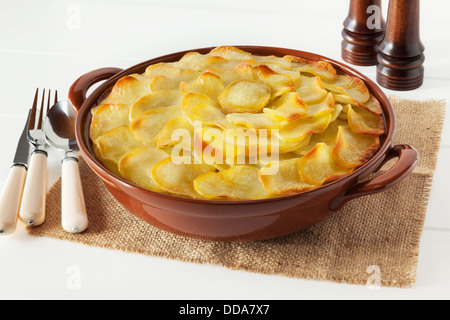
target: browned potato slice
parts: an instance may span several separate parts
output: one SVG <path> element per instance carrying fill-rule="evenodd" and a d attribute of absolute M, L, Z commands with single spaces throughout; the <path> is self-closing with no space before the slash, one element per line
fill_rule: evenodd
<path fill-rule="evenodd" d="M 278 99 L 273 102 L 270 106 L 263 109 L 263 112 L 271 115 L 276 118 L 280 118 L 281 120 L 289 122 L 294 120 L 300 117 L 307 115 L 309 110 L 305 103 L 299 98 L 299 93 L 295 92 L 289 92 L 284 94 Z"/>
<path fill-rule="evenodd" d="M 181 72 L 182 71 L 178 68 L 177 68 L 175 64 L 165 63 L 159 63 L 152 65 L 148 66 L 145 72 L 145 76 L 149 78 L 150 79 L 154 78 L 156 76 L 164 76 L 169 78 L 173 78 L 179 76 Z"/>
<path fill-rule="evenodd" d="M 253 200 L 266 198 L 268 195 L 260 181 L 258 173 L 259 169 L 252 166 L 241 165 L 219 172 L 211 172 L 198 176 L 194 181 L 194 187 L 197 192 L 207 199 L 240 200 Z"/>
<path fill-rule="evenodd" d="M 321 79 L 318 77 L 301 76 L 301 80 L 296 82 L 295 91 L 299 93 L 299 96 L 307 105 L 317 103 L 321 101 L 326 97 L 328 93 L 325 88 L 323 88 Z"/>
<path fill-rule="evenodd" d="M 221 58 L 228 59 L 235 59 L 242 60 L 251 59 L 252 57 L 253 56 L 249 53 L 235 47 L 231 46 L 220 46 L 210 51 L 209 55 L 223 57 Z"/>
<path fill-rule="evenodd" d="M 218 106 L 214 102 L 209 96 L 201 94 L 193 93 L 188 93 L 182 102 L 182 109 L 185 116 L 190 120 L 192 124 L 197 121 L 201 121 L 205 125 L 214 125 L 222 128 L 226 128 L 229 124 L 226 120 L 226 116 Z"/>
<path fill-rule="evenodd" d="M 348 126 L 339 126 L 336 141 L 334 148 L 334 159 L 341 168 L 348 169 L 357 167 L 362 165 L 372 158 L 372 157 L 380 147 L 380 141 L 379 137 L 374 136 L 362 135 L 354 133 Z"/>
<path fill-rule="evenodd" d="M 323 113 L 333 113 L 335 110 L 335 101 L 332 94 L 330 93 L 329 92 L 325 99 L 318 103 L 308 105 L 308 116 L 310 117 L 317 116 Z"/>
<path fill-rule="evenodd" d="M 299 171 L 302 179 L 308 183 L 320 186 L 329 181 L 336 180 L 350 173 L 352 171 L 341 169 L 335 162 L 333 156 L 333 149 L 324 143 L 318 143 L 312 150 L 299 160 Z"/>
<path fill-rule="evenodd" d="M 265 170 L 269 169 L 272 164 L 269 164 L 260 170 L 259 175 L 264 187 L 269 194 L 279 196 L 294 194 L 315 188 L 316 186 L 303 181 L 299 172 L 299 158 L 295 158 L 288 160 L 280 161 L 277 163 L 278 169 L 275 174 L 263 174 Z"/>
<path fill-rule="evenodd" d="M 312 74 L 328 80 L 334 80 L 337 76 L 336 71 L 330 63 L 323 61 L 314 61 L 289 55 L 284 58 L 291 61 L 293 69 L 298 71 Z"/>
<path fill-rule="evenodd" d="M 370 97 L 368 101 L 364 103 L 361 103 L 357 101 L 349 96 L 337 93 L 334 93 L 333 95 L 336 101 L 343 104 L 347 105 L 347 104 L 359 106 L 376 115 L 382 115 L 383 111 L 380 102 L 372 95 L 370 95 Z"/>
<path fill-rule="evenodd" d="M 100 136 L 104 133 L 110 130 L 124 125 L 127 126 L 130 124 L 129 117 L 130 106 L 122 104 L 101 104 L 93 110 L 93 115 L 90 128 L 90 138 L 94 141 Z"/>
<path fill-rule="evenodd" d="M 159 186 L 155 184 L 149 173 L 154 164 L 168 157 L 168 155 L 163 151 L 153 148 L 137 148 L 124 155 L 120 160 L 118 166 L 119 171 L 123 178 L 134 183 L 139 186 L 154 191 L 163 191 Z"/>
<path fill-rule="evenodd" d="M 226 87 L 235 81 L 240 80 L 254 80 L 253 70 L 253 66 L 249 64 L 243 64 L 239 66 L 232 69 L 228 69 L 212 68 L 208 69 L 207 72 L 214 74 L 221 78 L 224 87 Z"/>
<path fill-rule="evenodd" d="M 333 92 L 339 93 L 343 95 L 346 95 L 357 101 L 361 103 L 367 102 L 370 98 L 370 94 L 368 89 L 363 81 L 360 78 L 354 77 L 338 75 L 335 80 L 331 81 L 323 80 L 322 83 L 323 87 Z"/>
<path fill-rule="evenodd" d="M 191 83 L 198 79 L 200 72 L 191 70 L 192 69 L 187 69 L 178 75 L 173 77 L 163 76 L 165 75 L 158 75 L 154 77 L 150 82 L 149 87 L 152 92 L 163 90 L 178 90 L 181 82 Z"/>
<path fill-rule="evenodd" d="M 214 102 L 217 102 L 219 95 L 223 92 L 224 88 L 221 78 L 214 74 L 209 72 L 206 72 L 201 74 L 195 82 L 191 84 L 187 84 L 185 81 L 180 84 L 180 93 L 182 98 L 185 98 L 186 95 L 190 93 L 194 93 L 206 95 L 210 97 Z"/>
<path fill-rule="evenodd" d="M 180 98 L 178 90 L 161 90 L 149 94 L 141 98 L 131 105 L 129 117 L 131 122 L 136 119 L 145 112 L 155 108 L 162 107 L 177 105 L 181 104 Z"/>
<path fill-rule="evenodd" d="M 179 143 L 185 136 L 193 137 L 194 133 L 194 129 L 193 126 L 188 119 L 184 116 L 180 116 L 170 120 L 156 136 L 154 141 L 154 145 L 159 148 L 164 148 L 174 144 Z"/>
<path fill-rule="evenodd" d="M 178 69 L 183 70 L 191 69 L 199 72 L 203 71 L 201 68 L 202 64 L 210 57 L 207 55 L 203 55 L 197 52 L 188 52 L 177 62 L 173 63 L 173 66 L 177 67 Z"/>
<path fill-rule="evenodd" d="M 137 79 L 137 76 L 130 75 L 122 78 L 115 84 L 110 94 L 103 102 L 105 104 L 132 104 L 141 98 L 149 93 L 149 89 L 145 86 L 144 82 Z"/>
<path fill-rule="evenodd" d="M 130 125 L 130 129 L 136 138 L 142 142 L 149 145 L 154 146 L 155 139 L 158 134 L 170 120 L 176 117 L 182 116 L 182 109 L 178 106 L 171 106 L 169 107 L 158 107 L 145 112 L 139 116 L 136 120 L 132 121 Z"/>
<path fill-rule="evenodd" d="M 118 163 L 121 157 L 130 151 L 138 147 L 142 147 L 142 143 L 138 141 L 127 126 L 122 126 L 108 131 L 98 138 L 96 141 L 101 158 L 106 160 L 110 160 L 116 163 Z"/>
<path fill-rule="evenodd" d="M 299 142 L 309 135 L 315 133 L 321 133 L 325 131 L 330 123 L 332 115 L 331 112 L 323 112 L 318 115 L 314 117 L 304 118 L 299 118 L 291 122 L 279 130 L 278 137 L 282 140 L 286 142 Z"/>
<path fill-rule="evenodd" d="M 195 191 L 193 183 L 194 179 L 203 174 L 209 172 L 215 172 L 215 168 L 206 164 L 177 164 L 169 157 L 155 164 L 151 170 L 150 173 L 153 180 L 160 188 L 170 193 L 195 198 L 201 198 L 201 196 Z"/>
<path fill-rule="evenodd" d="M 270 87 L 272 95 L 272 99 L 282 95 L 293 90 L 294 88 L 294 83 L 292 79 L 288 76 L 280 74 L 274 71 L 265 65 L 260 65 L 253 68 L 256 78 L 258 79 Z"/>
<path fill-rule="evenodd" d="M 350 107 L 347 113 L 349 127 L 356 133 L 359 134 L 363 134 L 375 136 L 379 136 L 385 133 L 384 121 L 381 115 L 376 115 L 365 110 L 365 109 L 353 106 L 354 107 Z"/>
<path fill-rule="evenodd" d="M 268 103 L 271 97 L 271 93 L 270 88 L 261 81 L 249 80 L 238 80 L 227 86 L 218 99 L 223 111 L 226 113 L 255 113 L 261 111 Z"/>

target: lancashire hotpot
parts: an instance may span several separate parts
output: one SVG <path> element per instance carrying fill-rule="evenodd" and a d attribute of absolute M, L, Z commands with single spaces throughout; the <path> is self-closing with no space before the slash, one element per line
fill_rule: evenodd
<path fill-rule="evenodd" d="M 356 198 L 384 191 L 401 182 L 414 168 L 418 160 L 418 153 L 413 147 L 406 145 L 392 145 L 395 128 L 395 115 L 389 100 L 377 85 L 359 72 L 341 63 L 316 54 L 283 48 L 252 46 L 236 46 L 255 55 L 273 55 L 277 56 L 292 55 L 312 60 L 322 60 L 331 63 L 339 73 L 359 77 L 364 81 L 371 92 L 380 102 L 384 111 L 384 118 L 387 131 L 383 137 L 380 149 L 372 159 L 351 174 L 339 180 L 310 191 L 299 194 L 261 200 L 243 201 L 214 201 L 193 199 L 158 193 L 141 188 L 113 174 L 95 157 L 89 135 L 89 129 L 91 121 L 91 109 L 98 105 L 109 93 L 114 84 L 122 77 L 136 73 L 143 73 L 148 66 L 156 63 L 177 61 L 187 52 L 194 51 L 205 54 L 214 48 L 194 49 L 167 55 L 144 62 L 125 70 L 114 68 L 103 68 L 88 73 L 80 77 L 70 88 L 69 97 L 72 104 L 78 111 L 76 126 L 76 136 L 82 155 L 90 167 L 103 181 L 110 192 L 128 211 L 149 224 L 170 232 L 189 237 L 217 241 L 247 241 L 264 240 L 298 232 L 319 222 L 340 210 L 349 201 Z M 374 178 L 368 179 L 370 175 L 380 169 L 391 158 L 398 158 L 397 162 L 386 172 Z M 88 90 L 95 84 L 107 80 L 87 97 Z"/>

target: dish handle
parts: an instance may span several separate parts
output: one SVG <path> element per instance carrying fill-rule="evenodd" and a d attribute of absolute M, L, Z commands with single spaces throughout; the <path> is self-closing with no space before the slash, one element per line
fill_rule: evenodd
<path fill-rule="evenodd" d="M 68 96 L 71 103 L 74 108 L 79 111 L 87 97 L 87 93 L 90 88 L 95 84 L 101 81 L 106 80 L 117 74 L 123 70 L 119 68 L 102 68 L 87 73 L 82 76 L 74 82 L 72 86 L 70 87 Z"/>
<path fill-rule="evenodd" d="M 419 159 L 419 154 L 416 149 L 408 145 L 394 145 L 388 150 L 385 158 L 377 170 L 377 171 L 390 160 L 394 158 L 398 158 L 398 160 L 393 167 L 388 170 L 384 173 L 374 178 L 355 184 L 341 196 L 334 201 L 330 207 L 330 211 L 338 211 L 349 201 L 360 197 L 385 191 L 396 185 L 407 177 L 415 168 Z"/>

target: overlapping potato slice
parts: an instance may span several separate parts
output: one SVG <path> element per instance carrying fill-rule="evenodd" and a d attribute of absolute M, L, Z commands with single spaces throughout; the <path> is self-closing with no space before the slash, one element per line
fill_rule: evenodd
<path fill-rule="evenodd" d="M 164 107 L 176 105 L 180 105 L 181 103 L 178 90 L 160 90 L 149 94 L 142 97 L 133 104 L 132 104 L 130 109 L 129 116 L 130 122 L 136 119 L 143 113 L 152 109 L 160 107 Z"/>
<path fill-rule="evenodd" d="M 187 94 L 192 93 L 196 93 L 206 95 L 210 97 L 214 102 L 217 102 L 219 96 L 222 92 L 224 90 L 224 86 L 222 82 L 221 78 L 214 74 L 209 72 L 206 72 L 201 74 L 195 82 L 191 84 L 187 84 L 186 82 L 181 82 L 179 86 L 180 90 L 181 97 L 184 98 Z"/>
<path fill-rule="evenodd" d="M 216 104 L 209 96 L 203 94 L 193 93 L 188 93 L 182 102 L 182 109 L 185 116 L 190 120 L 192 124 L 197 121 L 201 122 L 205 125 L 214 125 L 223 128 L 230 126 L 226 119 L 226 115 L 222 111 Z"/>
<path fill-rule="evenodd" d="M 218 56 L 227 59 L 245 60 L 253 58 L 251 54 L 247 52 L 232 46 L 220 46 L 210 51 L 209 55 Z"/>
<path fill-rule="evenodd" d="M 131 76 L 126 76 L 117 81 L 112 90 L 110 94 L 103 102 L 105 104 L 131 104 L 138 100 L 149 93 L 149 90 L 143 82 L 138 79 L 138 76 L 130 75 Z"/>
<path fill-rule="evenodd" d="M 289 76 L 277 73 L 267 66 L 265 65 L 260 65 L 253 68 L 257 79 L 258 79 L 267 85 L 271 90 L 272 100 L 294 89 L 294 81 Z"/>
<path fill-rule="evenodd" d="M 350 127 L 355 133 L 368 135 L 379 136 L 385 133 L 384 121 L 381 115 L 376 115 L 367 111 L 365 109 L 354 106 L 349 108 L 347 113 L 348 123 Z"/>
<path fill-rule="evenodd" d="M 313 116 L 317 116 L 323 113 L 333 113 L 335 110 L 335 101 L 332 94 L 330 93 L 329 92 L 325 99 L 318 103 L 308 105 L 308 116 L 313 117 Z"/>
<path fill-rule="evenodd" d="M 146 69 L 145 74 L 146 78 L 152 79 L 156 76 L 164 76 L 168 78 L 174 78 L 178 77 L 181 73 L 181 71 L 175 64 L 167 63 L 159 63 L 148 66 Z"/>
<path fill-rule="evenodd" d="M 90 129 L 90 138 L 94 141 L 104 133 L 112 129 L 122 126 L 127 126 L 130 124 L 129 117 L 130 106 L 123 104 L 101 104 L 93 110 L 93 114 Z"/>
<path fill-rule="evenodd" d="M 127 180 L 132 182 L 141 187 L 155 191 L 163 191 L 159 186 L 155 184 L 149 172 L 156 163 L 168 157 L 168 156 L 165 152 L 158 149 L 145 147 L 147 148 L 137 148 L 124 155 L 120 160 L 118 164 L 118 169 L 121 175 Z"/>
<path fill-rule="evenodd" d="M 339 127 L 334 148 L 334 159 L 341 168 L 348 169 L 360 166 L 366 163 L 376 152 L 379 148 L 380 144 L 380 140 L 378 136 L 363 135 L 355 133 L 347 126 L 339 126 Z"/>
<path fill-rule="evenodd" d="M 299 97 L 307 104 L 311 104 L 320 102 L 322 100 L 326 97 L 328 93 L 325 88 L 323 88 L 321 79 L 318 77 L 301 76 L 301 80 L 296 82 L 295 91 L 299 93 Z"/>
<path fill-rule="evenodd" d="M 226 87 L 233 82 L 239 80 L 255 80 L 253 72 L 253 66 L 249 64 L 244 64 L 232 69 L 211 68 L 205 71 L 214 74 L 221 78 L 223 85 Z"/>
<path fill-rule="evenodd" d="M 206 164 L 178 164 L 169 157 L 154 165 L 151 170 L 150 173 L 153 180 L 158 186 L 164 190 L 173 194 L 191 197 L 192 198 L 199 198 L 201 197 L 194 188 L 193 181 L 199 176 L 208 172 L 216 172 L 215 168 Z"/>
<path fill-rule="evenodd" d="M 208 199 L 246 200 L 253 200 L 266 198 L 268 195 L 259 178 L 259 169 L 253 166 L 241 165 L 219 172 L 211 172 L 200 175 L 194 181 L 194 187 L 196 191 L 204 197 Z"/>
<path fill-rule="evenodd" d="M 271 97 L 271 91 L 269 87 L 261 81 L 251 80 L 236 80 L 226 87 L 218 99 L 220 105 L 225 113 L 256 113 L 263 109 L 269 101 Z"/>
<path fill-rule="evenodd" d="M 260 170 L 259 175 L 264 187 L 269 194 L 280 196 L 294 194 L 315 188 L 317 186 L 306 182 L 301 178 L 299 170 L 299 158 L 294 158 L 289 160 L 283 160 L 276 163 L 277 167 L 276 173 L 270 174 L 264 174 L 264 171 L 270 170 L 274 163 L 268 164 Z"/>
<path fill-rule="evenodd" d="M 248 128 L 253 129 L 278 129 L 286 125 L 287 122 L 274 116 L 269 113 L 231 113 L 226 116 L 226 119 L 229 123 L 237 125 L 243 125 Z"/>
<path fill-rule="evenodd" d="M 197 52 L 188 52 L 178 61 L 173 63 L 173 66 L 177 67 L 179 70 L 183 70 L 191 69 L 195 71 L 201 72 L 202 70 L 201 65 L 202 67 L 203 63 L 210 57 L 208 55 L 204 55 Z"/>
<path fill-rule="evenodd" d="M 339 93 L 343 95 L 346 95 L 355 100 L 361 103 L 367 102 L 370 98 L 370 94 L 368 89 L 364 83 L 360 78 L 347 76 L 338 75 L 334 81 L 323 80 L 322 83 L 323 87 L 333 92 Z"/>
<path fill-rule="evenodd" d="M 336 79 L 337 75 L 336 71 L 331 64 L 325 61 L 314 61 L 298 57 L 288 55 L 283 58 L 286 59 L 292 63 L 292 69 L 297 70 L 301 72 L 309 73 L 320 77 L 323 79 L 332 80 Z"/>
<path fill-rule="evenodd" d="M 333 156 L 333 148 L 324 143 L 318 143 L 315 147 L 299 160 L 299 170 L 302 180 L 308 183 L 319 186 L 323 185 L 326 182 L 336 180 L 350 173 L 352 171 L 340 168 L 335 162 Z"/>
<path fill-rule="evenodd" d="M 349 104 L 359 106 L 376 115 L 381 115 L 383 112 L 381 105 L 377 99 L 372 95 L 371 94 L 369 100 L 363 103 L 357 101 L 351 97 L 350 96 L 337 93 L 334 93 L 333 95 L 336 101 L 345 105 Z"/>
<path fill-rule="evenodd" d="M 118 163 L 121 157 L 130 151 L 134 149 L 142 146 L 142 142 L 138 141 L 127 126 L 122 126 L 108 131 L 99 137 L 95 142 L 98 147 L 99 153 L 102 159 L 109 160 Z"/>
<path fill-rule="evenodd" d="M 308 114 L 309 109 L 305 103 L 299 98 L 299 93 L 295 92 L 289 92 L 284 94 L 272 103 L 270 106 L 263 109 L 264 113 L 272 115 L 274 118 L 278 118 L 282 120 L 287 122 L 292 121 L 300 117 L 304 116 Z M 276 126 L 271 128 L 277 128 Z"/>
<path fill-rule="evenodd" d="M 188 119 L 184 116 L 180 116 L 172 119 L 162 128 L 156 136 L 154 142 L 154 146 L 158 148 L 165 148 L 172 145 L 188 139 L 194 136 L 194 128 Z"/>
<path fill-rule="evenodd" d="M 303 118 L 299 118 L 291 122 L 287 125 L 280 129 L 278 133 L 278 137 L 282 140 L 286 142 L 299 142 L 309 135 L 315 133 L 321 133 L 325 131 L 330 123 L 332 116 L 332 112 L 323 112 L 318 115 L 314 117 Z"/>
<path fill-rule="evenodd" d="M 143 143 L 154 146 L 155 139 L 159 133 L 170 120 L 176 117 L 182 116 L 182 109 L 178 106 L 172 106 L 168 107 L 158 107 L 145 112 L 139 116 L 136 120 L 132 121 L 130 125 L 130 129 L 134 136 Z"/>
<path fill-rule="evenodd" d="M 179 87 L 181 82 L 191 83 L 198 79 L 200 72 L 188 69 L 178 75 L 173 77 L 161 75 L 154 76 L 150 82 L 149 87 L 151 92 L 155 92 L 161 90 L 177 90 Z"/>

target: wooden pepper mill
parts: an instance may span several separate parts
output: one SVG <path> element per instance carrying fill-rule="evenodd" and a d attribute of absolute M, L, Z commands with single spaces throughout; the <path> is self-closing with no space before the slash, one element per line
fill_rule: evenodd
<path fill-rule="evenodd" d="M 355 65 L 366 66 L 376 65 L 377 61 L 378 47 L 384 35 L 385 21 L 383 17 L 381 8 L 382 0 L 351 0 L 348 15 L 344 22 L 344 28 L 342 32 L 343 41 L 342 42 L 342 58 L 347 62 Z"/>
<path fill-rule="evenodd" d="M 377 82 L 382 86 L 389 89 L 402 91 L 415 89 L 419 87 L 423 84 L 424 74 L 424 69 L 423 64 L 425 60 L 424 51 L 424 47 L 420 39 L 420 0 L 390 0 L 388 14 L 385 38 L 380 45 L 378 57 L 377 76 Z"/>

